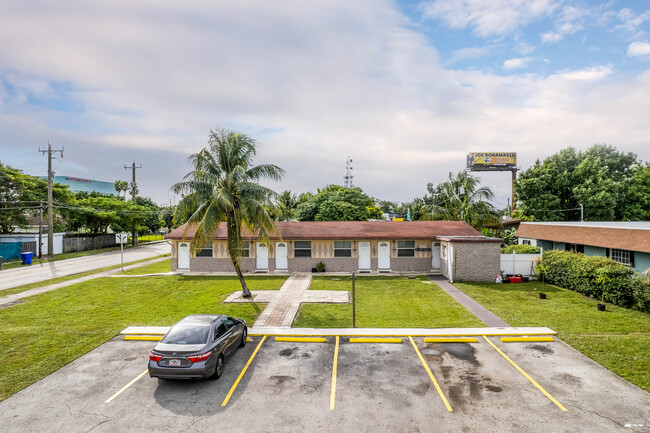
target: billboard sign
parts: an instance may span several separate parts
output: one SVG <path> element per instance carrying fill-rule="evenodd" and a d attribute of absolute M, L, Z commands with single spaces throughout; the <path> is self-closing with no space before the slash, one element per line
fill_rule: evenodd
<path fill-rule="evenodd" d="M 467 157 L 467 168 L 472 171 L 509 171 L 516 170 L 516 153 L 512 152 L 470 152 Z"/>

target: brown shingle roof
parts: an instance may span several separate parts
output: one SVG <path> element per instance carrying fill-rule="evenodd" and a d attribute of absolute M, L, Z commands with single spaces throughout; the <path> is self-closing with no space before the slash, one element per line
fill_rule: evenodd
<path fill-rule="evenodd" d="M 583 225 L 538 224 L 531 222 L 522 222 L 517 231 L 515 236 L 526 238 L 545 240 L 559 242 L 563 242 L 609 248 L 621 249 L 644 252 L 650 252 L 650 230 L 645 229 L 602 227 L 598 227 Z"/>
<path fill-rule="evenodd" d="M 383 221 L 343 221 L 339 222 L 277 222 L 276 226 L 280 235 L 271 236 L 271 240 L 281 238 L 286 240 L 297 239 L 340 239 L 344 240 L 355 239 L 432 239 L 438 236 L 481 236 L 479 232 L 463 221 L 407 221 L 403 222 Z M 167 234 L 166 239 L 179 240 L 183 238 L 184 225 Z M 226 224 L 222 222 L 213 239 L 226 239 Z M 255 239 L 258 237 L 247 230 L 242 230 L 243 239 Z M 193 239 L 194 231 L 191 227 L 187 233 L 185 239 Z"/>

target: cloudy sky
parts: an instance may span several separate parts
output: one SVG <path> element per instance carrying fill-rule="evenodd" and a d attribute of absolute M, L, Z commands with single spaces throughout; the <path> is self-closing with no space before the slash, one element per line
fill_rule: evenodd
<path fill-rule="evenodd" d="M 650 1 L 495 0 L 371 1 L 360 0 L 258 1 L 39 1 L 0 0 L 0 161 L 34 175 L 46 175 L 46 159 L 36 150 L 50 142 L 57 148 L 65 147 L 64 159 L 55 161 L 56 174 L 111 181 L 130 178 L 123 166 L 134 161 L 144 167 L 137 172 L 141 193 L 163 204 L 174 199 L 168 188 L 188 171 L 187 156 L 205 146 L 210 129 L 219 126 L 244 132 L 260 141 L 257 162 L 275 162 L 286 170 L 286 179 L 275 190 L 312 191 L 326 184 L 344 182 L 346 156 L 354 159 L 355 184 L 374 197 L 403 202 L 424 194 L 427 182 L 442 182 L 449 172 L 463 170 L 467 151 L 517 151 L 521 169 L 569 145 L 583 150 L 595 143 L 608 143 L 650 161 Z M 487 173 L 481 179 L 498 193 L 497 206 L 504 207 L 510 191 L 508 173 Z"/>

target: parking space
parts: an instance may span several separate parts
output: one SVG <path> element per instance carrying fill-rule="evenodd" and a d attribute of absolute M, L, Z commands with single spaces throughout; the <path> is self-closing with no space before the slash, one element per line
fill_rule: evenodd
<path fill-rule="evenodd" d="M 497 337 L 477 338 L 476 343 L 425 343 L 423 337 L 401 337 L 401 343 L 350 343 L 348 337 L 327 337 L 324 342 L 277 341 L 272 337 L 257 337 L 227 360 L 225 373 L 220 380 L 169 381 L 149 378 L 145 372 L 148 353 L 156 342 L 112 340 L 42 380 L 0 403 L 0 415 L 5 431 L 122 431 L 135 430 L 177 431 L 188 427 L 193 431 L 313 431 L 477 431 L 650 431 L 650 395 L 588 359 L 561 341 L 504 343 Z"/>

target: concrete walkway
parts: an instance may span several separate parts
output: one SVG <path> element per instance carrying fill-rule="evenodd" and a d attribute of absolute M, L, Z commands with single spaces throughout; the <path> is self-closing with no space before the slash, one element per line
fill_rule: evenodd
<path fill-rule="evenodd" d="M 290 327 L 298 311 L 301 302 L 311 283 L 312 279 L 311 274 L 299 274 L 291 276 L 285 281 L 276 297 L 271 301 L 256 321 L 253 327 Z"/>
<path fill-rule="evenodd" d="M 466 308 L 489 327 L 509 327 L 509 325 L 503 320 L 482 306 L 456 287 L 449 283 L 445 277 L 441 276 L 429 276 L 430 279 L 458 302 Z"/>
<path fill-rule="evenodd" d="M 6 308 L 20 302 L 24 298 L 44 293 L 64 287 L 79 283 L 98 278 L 111 276 L 122 271 L 118 268 L 113 270 L 106 271 L 82 277 L 44 286 L 5 296 L 0 298 L 0 309 Z M 125 271 L 166 260 L 170 260 L 169 256 L 160 258 L 123 267 Z"/>

